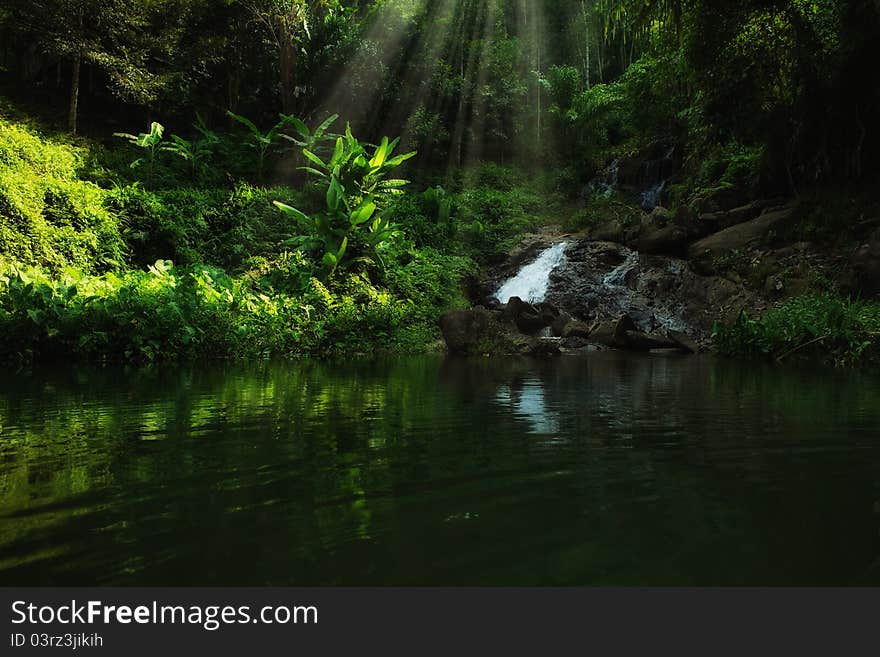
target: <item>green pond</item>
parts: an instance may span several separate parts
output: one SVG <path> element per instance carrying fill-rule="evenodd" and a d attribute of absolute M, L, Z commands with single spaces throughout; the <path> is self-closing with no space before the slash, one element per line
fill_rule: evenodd
<path fill-rule="evenodd" d="M 874 375 L 813 369 L 779 369 L 700 357 L 642 356 L 605 352 L 553 360 L 410 358 L 321 362 L 222 364 L 146 369 L 78 368 L 6 372 L 0 385 L 0 583 L 32 585 L 850 585 L 880 584 L 880 380 Z"/>

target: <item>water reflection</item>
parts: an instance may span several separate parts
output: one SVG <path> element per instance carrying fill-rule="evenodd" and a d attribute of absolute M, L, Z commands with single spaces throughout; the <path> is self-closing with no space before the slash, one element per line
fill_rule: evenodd
<path fill-rule="evenodd" d="M 508 409 L 515 417 L 522 418 L 528 423 L 531 432 L 537 434 L 557 434 L 560 430 L 560 421 L 558 413 L 549 410 L 545 396 L 543 382 L 539 380 L 528 380 L 509 385 L 503 384 L 499 387 L 496 396 L 497 402 Z"/>
<path fill-rule="evenodd" d="M 878 582 L 880 473 L 880 389 L 876 376 L 772 369 L 701 359 L 600 353 L 556 360 L 419 358 L 337 363 L 274 363 L 152 370 L 73 369 L 24 373 L 0 382 L 0 578 L 8 584 L 837 584 Z"/>

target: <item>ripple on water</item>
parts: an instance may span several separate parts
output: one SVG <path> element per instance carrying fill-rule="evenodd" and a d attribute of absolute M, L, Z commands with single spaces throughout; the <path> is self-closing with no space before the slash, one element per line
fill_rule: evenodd
<path fill-rule="evenodd" d="M 713 584 L 736 583 L 842 584 L 864 576 L 876 557 L 880 492 L 880 387 L 875 376 L 767 368 L 719 361 L 600 353 L 551 361 L 420 358 L 338 363 L 267 363 L 139 373 L 126 378 L 106 370 L 70 372 L 35 371 L 14 384 L 0 381 L 0 574 L 4 582 L 38 584 Z"/>

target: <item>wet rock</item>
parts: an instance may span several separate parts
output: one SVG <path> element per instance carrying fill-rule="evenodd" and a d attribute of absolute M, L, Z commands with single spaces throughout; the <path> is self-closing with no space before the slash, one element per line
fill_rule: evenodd
<path fill-rule="evenodd" d="M 564 339 L 575 338 L 588 340 L 593 331 L 593 327 L 582 321 L 572 320 L 567 323 L 561 335 Z"/>
<path fill-rule="evenodd" d="M 625 336 L 626 342 L 626 348 L 639 351 L 666 350 L 680 350 L 680 344 L 663 336 L 649 334 L 639 331 L 627 331 Z"/>
<path fill-rule="evenodd" d="M 567 311 L 560 311 L 550 326 L 552 335 L 555 337 L 564 337 L 564 333 L 566 328 L 573 320 L 572 316 Z"/>
<path fill-rule="evenodd" d="M 549 357 L 561 355 L 561 339 L 557 338 L 539 338 L 535 342 L 530 350 L 529 355 L 540 357 Z"/>
<path fill-rule="evenodd" d="M 450 353 L 465 355 L 492 354 L 508 354 L 527 353 L 534 347 L 533 341 L 519 333 L 513 324 L 505 319 L 502 313 L 479 307 L 469 310 L 448 312 L 440 318 L 440 327 Z"/>
<path fill-rule="evenodd" d="M 748 203 L 751 195 L 749 190 L 742 187 L 729 185 L 722 185 L 707 191 L 693 200 L 692 204 L 698 215 L 727 211 L 737 207 L 740 207 Z"/>
<path fill-rule="evenodd" d="M 700 214 L 695 224 L 695 230 L 701 238 L 720 231 L 758 218 L 761 214 L 770 209 L 781 209 L 785 203 L 785 199 L 766 199 L 762 200 L 756 200 L 744 205 L 729 210 Z"/>
<path fill-rule="evenodd" d="M 613 220 L 591 229 L 588 233 L 590 239 L 597 241 L 611 242 L 621 244 L 626 242 L 632 231 L 632 227 L 628 227 L 621 221 L 617 220 Z"/>
<path fill-rule="evenodd" d="M 700 352 L 700 347 L 694 339 L 686 333 L 672 330 L 668 330 L 666 333 L 667 338 L 677 344 L 677 349 L 683 353 L 695 354 Z"/>
<path fill-rule="evenodd" d="M 793 208 L 785 208 L 780 210 L 770 211 L 751 221 L 736 225 L 713 234 L 692 244 L 688 250 L 688 254 L 691 259 L 699 259 L 711 257 L 734 250 L 744 248 L 759 242 L 773 230 L 791 219 L 794 212 Z"/>
<path fill-rule="evenodd" d="M 591 349 L 596 349 L 596 346 L 590 343 L 591 342 L 587 339 L 576 337 L 571 337 L 562 339 L 562 348 L 571 351 L 577 351 Z"/>
<path fill-rule="evenodd" d="M 526 335 L 535 335 L 549 325 L 539 309 L 517 297 L 512 297 L 508 302 L 504 311 L 505 318 L 513 322 L 519 330 L 521 332 Z"/>
<path fill-rule="evenodd" d="M 627 332 L 639 330 L 632 318 L 627 315 L 622 315 L 617 320 L 602 322 L 591 332 L 589 338 L 591 342 L 614 348 L 623 349 L 627 348 L 629 345 L 627 337 Z"/>

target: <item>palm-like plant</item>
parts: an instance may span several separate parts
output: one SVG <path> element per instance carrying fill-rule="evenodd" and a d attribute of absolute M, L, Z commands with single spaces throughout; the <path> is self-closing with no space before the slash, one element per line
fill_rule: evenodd
<path fill-rule="evenodd" d="M 157 122 L 152 122 L 148 133 L 139 133 L 137 136 L 129 133 L 114 133 L 114 136 L 126 139 L 133 145 L 146 151 L 145 155 L 132 162 L 130 166 L 133 169 L 146 165 L 148 169 L 147 174 L 147 185 L 151 187 L 153 179 L 156 159 L 161 149 L 165 127 Z"/>
<path fill-rule="evenodd" d="M 282 134 L 283 129 L 290 124 L 301 123 L 297 118 L 290 115 L 279 114 L 280 120 L 271 129 L 264 133 L 251 121 L 245 117 L 229 111 L 226 113 L 233 119 L 247 128 L 248 132 L 248 138 L 243 145 L 256 151 L 258 158 L 258 178 L 262 183 L 265 161 L 270 151 Z"/>
<path fill-rule="evenodd" d="M 334 134 L 327 133 L 328 128 L 338 119 L 339 114 L 333 114 L 328 118 L 312 132 L 304 122 L 294 117 L 290 117 L 290 125 L 297 135 L 293 136 L 283 133 L 279 134 L 280 138 L 290 141 L 300 149 L 305 149 L 315 152 L 324 142 L 339 136 Z"/>
<path fill-rule="evenodd" d="M 171 135 L 171 141 L 162 146 L 161 150 L 169 152 L 182 158 L 189 164 L 191 179 L 195 180 L 201 167 L 213 154 L 215 146 L 220 143 L 221 139 L 216 133 L 208 129 L 201 117 L 197 115 L 197 122 L 193 126 L 201 136 L 189 141 L 177 135 Z"/>

